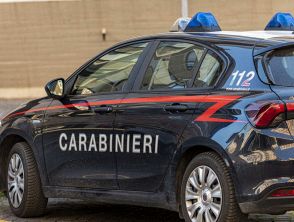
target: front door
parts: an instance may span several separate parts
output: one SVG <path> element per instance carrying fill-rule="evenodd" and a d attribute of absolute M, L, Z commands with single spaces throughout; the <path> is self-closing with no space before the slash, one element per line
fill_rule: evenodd
<path fill-rule="evenodd" d="M 51 186 L 59 186 L 85 188 L 110 189 L 117 189 L 116 172 L 116 165 L 114 151 L 113 136 L 114 138 L 113 124 L 115 119 L 117 108 L 121 100 L 126 96 L 125 89 L 127 88 L 129 76 L 136 70 L 137 62 L 142 54 L 148 43 L 136 43 L 120 46 L 103 54 L 84 68 L 75 78 L 72 88 L 67 96 L 61 100 L 53 100 L 51 106 L 47 111 L 44 123 L 43 138 L 44 153 L 48 178 Z"/>

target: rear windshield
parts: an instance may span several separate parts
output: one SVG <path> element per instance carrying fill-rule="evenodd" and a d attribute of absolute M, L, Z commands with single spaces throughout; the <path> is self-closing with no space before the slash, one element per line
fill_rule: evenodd
<path fill-rule="evenodd" d="M 284 49 L 276 50 L 269 54 L 267 58 L 268 70 L 272 76 L 274 81 L 276 85 L 289 86 L 294 86 L 294 48 L 286 48 L 288 49 Z"/>

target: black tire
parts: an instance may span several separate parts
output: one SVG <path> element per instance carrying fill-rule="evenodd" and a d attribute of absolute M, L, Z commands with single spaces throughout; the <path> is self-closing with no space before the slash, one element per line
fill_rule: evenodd
<path fill-rule="evenodd" d="M 198 155 L 189 163 L 186 169 L 182 180 L 180 192 L 180 209 L 183 216 L 186 222 L 191 222 L 186 205 L 185 194 L 186 196 L 186 186 L 189 178 L 192 172 L 198 167 L 202 166 L 206 166 L 213 170 L 218 178 L 222 191 L 222 201 L 220 213 L 217 222 L 239 222 L 248 221 L 246 215 L 242 214 L 237 203 L 235 195 L 235 191 L 228 167 L 227 167 L 222 159 L 216 154 L 212 152 L 207 152 Z"/>
<path fill-rule="evenodd" d="M 14 145 L 10 152 L 7 165 L 7 174 L 10 160 L 14 154 L 18 154 L 23 164 L 24 174 L 24 186 L 23 197 L 20 205 L 16 209 L 13 205 L 8 194 L 8 199 L 10 207 L 13 213 L 17 216 L 22 218 L 35 217 L 43 215 L 45 211 L 47 205 L 48 199 L 44 197 L 39 174 L 34 156 L 32 151 L 30 147 L 27 143 L 23 142 L 19 142 Z M 8 192 L 8 178 L 7 180 L 7 194 Z"/>

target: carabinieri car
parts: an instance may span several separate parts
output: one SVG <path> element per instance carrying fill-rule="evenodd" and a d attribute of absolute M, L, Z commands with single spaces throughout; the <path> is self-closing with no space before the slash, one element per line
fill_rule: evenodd
<path fill-rule="evenodd" d="M 175 211 L 187 222 L 240 221 L 250 213 L 264 213 L 279 214 L 294 208 L 294 18 L 288 13 L 279 13 L 274 16 L 264 31 L 236 32 L 222 32 L 211 13 L 198 13 L 191 19 L 180 19 L 173 28 L 180 31 L 139 38 L 121 43 L 103 52 L 84 65 L 66 80 L 61 78 L 51 81 L 45 88 L 48 96 L 22 105 L 1 120 L 0 135 L 0 190 L 6 193 L 13 213 L 20 217 L 40 216 L 44 213 L 48 198 L 68 198 L 87 199 L 116 204 L 128 204 L 163 208 Z"/>

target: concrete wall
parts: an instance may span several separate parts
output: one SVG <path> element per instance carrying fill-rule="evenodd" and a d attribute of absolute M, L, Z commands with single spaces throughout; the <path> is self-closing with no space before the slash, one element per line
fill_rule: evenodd
<path fill-rule="evenodd" d="M 20 93 L 23 88 L 40 88 L 50 79 L 61 76 L 66 77 L 88 59 L 100 51 L 122 40 L 142 35 L 167 31 L 176 18 L 180 17 L 181 11 L 181 0 L 76 0 L 40 2 L 36 1 L 21 3 L 4 3 L 0 1 L 0 97 L 6 88 L 21 88 Z M 276 11 L 288 11 L 294 13 L 294 1 L 286 0 L 189 0 L 190 16 L 199 11 L 210 11 L 215 14 L 223 30 L 242 30 L 263 29 L 268 21 Z M 107 32 L 106 41 L 102 41 L 101 28 L 106 28 Z"/>

